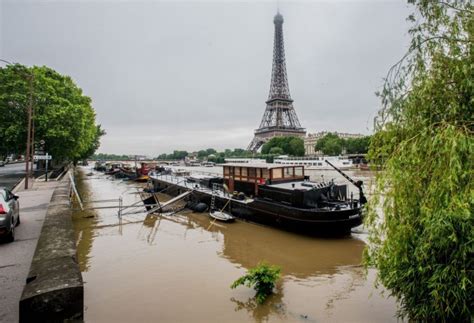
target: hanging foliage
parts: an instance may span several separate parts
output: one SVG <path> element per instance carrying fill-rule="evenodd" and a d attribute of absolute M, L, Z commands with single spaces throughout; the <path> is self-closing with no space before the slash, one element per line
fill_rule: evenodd
<path fill-rule="evenodd" d="M 401 303 L 399 315 L 414 321 L 471 321 L 474 313 L 474 218 L 472 212 L 474 208 L 473 154 L 474 146 L 473 134 L 474 126 L 474 6 L 468 1 L 440 2 L 421 0 L 412 2 L 417 11 L 408 18 L 414 26 L 410 31 L 412 38 L 410 50 L 404 58 L 390 70 L 384 87 L 380 95 L 383 106 L 375 123 L 376 133 L 372 139 L 369 156 L 372 161 L 383 166 L 383 171 L 377 175 L 375 197 L 370 201 L 365 224 L 369 227 L 369 243 L 365 253 L 366 265 L 378 268 L 378 279 Z M 380 206 L 384 215 L 379 215 Z"/>

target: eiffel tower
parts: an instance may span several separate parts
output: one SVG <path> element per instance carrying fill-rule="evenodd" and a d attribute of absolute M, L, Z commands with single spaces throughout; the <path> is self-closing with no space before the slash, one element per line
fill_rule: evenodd
<path fill-rule="evenodd" d="M 266 142 L 272 138 L 278 136 L 295 136 L 304 137 L 306 133 L 305 129 L 301 127 L 293 105 L 293 101 L 291 98 L 288 83 L 286 68 L 284 49 L 283 31 L 282 27 L 284 20 L 282 15 L 278 12 L 274 18 L 275 31 L 272 72 L 270 89 L 265 111 L 261 122 L 259 128 L 255 130 L 254 137 L 247 149 L 255 152 Z"/>

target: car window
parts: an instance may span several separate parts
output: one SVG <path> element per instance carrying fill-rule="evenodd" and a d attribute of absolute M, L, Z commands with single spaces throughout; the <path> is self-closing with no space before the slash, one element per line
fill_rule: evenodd
<path fill-rule="evenodd" d="M 14 196 L 12 192 L 6 189 L 4 190 L 5 192 L 5 197 L 4 197 L 6 201 L 8 201 L 12 199 L 13 197 Z"/>

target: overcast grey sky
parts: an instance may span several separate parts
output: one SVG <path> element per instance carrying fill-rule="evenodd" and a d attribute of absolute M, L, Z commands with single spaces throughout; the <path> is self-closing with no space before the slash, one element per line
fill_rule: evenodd
<path fill-rule="evenodd" d="M 98 119 L 108 133 L 102 140 L 101 152 L 155 155 L 175 149 L 196 150 L 204 148 L 246 148 L 263 114 L 270 84 L 273 38 L 273 18 L 277 9 L 277 1 L 206 1 L 80 1 L 0 0 L 0 58 L 29 65 L 47 65 L 64 74 L 70 75 L 92 100 Z M 379 101 L 373 93 L 380 88 L 387 70 L 407 51 L 408 41 L 406 16 L 414 9 L 402 1 L 280 1 L 279 8 L 285 20 L 283 24 L 288 78 L 295 109 L 302 125 L 309 133 L 326 130 L 370 134 L 372 129 L 372 121 L 379 107 Z"/>

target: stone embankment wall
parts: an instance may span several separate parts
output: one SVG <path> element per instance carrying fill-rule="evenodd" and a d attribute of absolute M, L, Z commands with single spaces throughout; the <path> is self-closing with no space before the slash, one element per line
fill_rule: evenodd
<path fill-rule="evenodd" d="M 84 294 L 83 289 L 83 281 L 76 258 L 76 248 L 70 203 L 70 178 L 66 174 L 60 182 L 59 186 L 55 189 L 46 215 L 27 279 L 27 283 L 23 291 L 20 303 L 20 322 L 48 322 L 81 321 L 83 317 Z"/>

